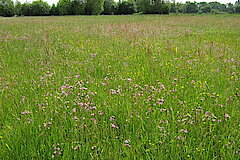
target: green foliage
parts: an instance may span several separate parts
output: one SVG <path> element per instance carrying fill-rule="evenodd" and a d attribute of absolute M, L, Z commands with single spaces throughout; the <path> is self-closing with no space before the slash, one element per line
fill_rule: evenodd
<path fill-rule="evenodd" d="M 129 1 L 130 2 L 126 1 L 124 1 L 119 3 L 118 4 L 116 14 L 124 14 L 122 15 L 127 14 L 133 14 L 135 11 L 135 7 L 133 3 Z"/>
<path fill-rule="evenodd" d="M 116 5 L 117 6 L 114 0 L 105 0 L 104 3 L 104 7 L 103 5 L 104 8 L 102 14 L 107 15 L 113 15 L 116 11 L 116 7 L 117 9 Z"/>
<path fill-rule="evenodd" d="M 176 3 L 175 7 L 176 9 L 176 13 L 186 13 L 186 5 L 182 3 Z"/>
<path fill-rule="evenodd" d="M 17 1 L 16 2 L 15 7 L 14 11 L 15 9 L 15 13 L 17 16 L 21 16 L 22 14 L 22 6 L 21 2 Z"/>
<path fill-rule="evenodd" d="M 198 7 L 196 3 L 186 2 L 186 13 L 197 13 L 198 11 Z"/>
<path fill-rule="evenodd" d="M 60 15 L 71 15 L 72 13 L 71 5 L 72 7 L 72 5 L 70 0 L 59 0 L 58 4 L 57 2 L 57 6 L 59 14 Z"/>
<path fill-rule="evenodd" d="M 14 4 L 12 0 L 0 0 L 0 16 L 10 17 L 14 15 Z"/>
<path fill-rule="evenodd" d="M 23 15 L 26 16 L 35 16 L 58 15 L 97 15 L 102 14 L 106 15 L 121 14 L 131 14 L 135 13 L 152 14 L 160 14 L 179 13 L 197 13 L 201 14 L 206 13 L 221 14 L 228 13 L 232 14 L 234 13 L 238 13 L 238 1 L 236 1 L 235 5 L 229 3 L 225 5 L 218 2 L 201 2 L 197 3 L 195 2 L 191 2 L 181 3 L 173 1 L 173 3 L 163 0 L 128 0 L 116 2 L 113 0 L 59 0 L 56 7 L 55 3 L 51 8 L 47 3 L 42 0 L 34 1 L 31 3 L 27 3 L 22 4 L 16 0 L 15 7 L 14 6 L 12 0 L 1 0 L 0 7 L 0 16 L 12 16 L 15 14 L 19 16 Z"/>
<path fill-rule="evenodd" d="M 226 5 L 224 4 L 222 4 L 218 2 L 209 2 L 209 4 L 213 10 L 214 9 L 216 12 L 218 10 L 220 12 L 226 12 Z"/>
<path fill-rule="evenodd" d="M 171 3 L 170 12 L 171 13 L 177 13 L 176 3 L 174 2 L 175 3 Z"/>
<path fill-rule="evenodd" d="M 240 5 L 237 5 L 235 8 L 235 13 L 240 14 Z"/>
<path fill-rule="evenodd" d="M 72 14 L 75 15 L 84 15 L 85 13 L 85 8 L 86 4 L 84 0 L 74 0 L 71 2 L 71 6 Z"/>
<path fill-rule="evenodd" d="M 56 15 L 54 16 L 59 15 L 59 13 L 58 9 L 55 4 L 53 4 L 49 12 L 49 15 Z"/>
<path fill-rule="evenodd" d="M 137 4 L 139 11 L 144 13 L 147 14 L 168 14 L 170 11 L 170 6 L 167 2 L 166 4 L 163 0 L 137 0 L 136 6 Z"/>
<path fill-rule="evenodd" d="M 88 0 L 86 1 L 85 14 L 90 15 L 99 15 L 103 10 L 104 0 Z"/>
<path fill-rule="evenodd" d="M 39 1 L 33 1 L 31 4 L 31 16 L 44 16 L 49 15 L 50 7 L 47 2 L 43 2 L 42 0 L 37 0 Z"/>
<path fill-rule="evenodd" d="M 199 13 L 211 13 L 212 8 L 211 7 L 210 5 L 205 5 L 207 6 L 200 7 Z"/>
<path fill-rule="evenodd" d="M 31 16 L 31 4 L 29 3 L 23 3 L 21 6 L 21 14 L 25 16 Z"/>

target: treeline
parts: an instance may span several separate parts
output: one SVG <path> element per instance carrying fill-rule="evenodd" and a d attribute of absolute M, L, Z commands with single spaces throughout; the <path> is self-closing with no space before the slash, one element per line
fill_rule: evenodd
<path fill-rule="evenodd" d="M 56 6 L 54 3 L 52 6 L 42 0 L 33 1 L 32 3 L 26 3 L 21 4 L 18 0 L 15 4 L 12 0 L 0 0 L 0 16 L 10 17 L 13 16 L 48 16 L 55 15 L 53 16 L 64 15 L 97 15 L 101 14 L 108 15 L 131 14 L 135 13 L 150 14 L 158 14 L 181 13 L 197 13 L 201 14 L 206 13 L 220 14 L 225 13 L 229 13 L 233 14 L 235 13 L 240 14 L 240 0 L 236 1 L 235 4 L 230 3 L 224 4 L 217 2 L 198 2 L 200 3 L 194 2 L 178 3 L 172 2 L 165 0 L 131 0 L 115 2 L 114 0 L 59 0 Z"/>

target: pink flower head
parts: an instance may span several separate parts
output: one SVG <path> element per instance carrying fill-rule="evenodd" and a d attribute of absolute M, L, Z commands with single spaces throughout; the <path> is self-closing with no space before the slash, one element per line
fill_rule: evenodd
<path fill-rule="evenodd" d="M 72 118 L 75 120 L 79 119 L 75 116 Z"/>
<path fill-rule="evenodd" d="M 127 78 L 127 81 L 130 82 L 133 80 L 131 78 Z"/>
<path fill-rule="evenodd" d="M 27 114 L 32 113 L 30 111 L 26 110 L 20 113 L 23 114 Z"/>
<path fill-rule="evenodd" d="M 74 108 L 71 110 L 75 113 L 77 110 L 78 109 Z"/>
<path fill-rule="evenodd" d="M 130 143 L 132 141 L 128 140 L 123 141 L 126 143 Z"/>
<path fill-rule="evenodd" d="M 110 121 L 115 121 L 115 116 L 111 116 L 110 119 Z"/>
<path fill-rule="evenodd" d="M 158 127 L 160 131 L 163 131 L 164 129 L 164 127 L 159 127 L 161 126 Z"/>
<path fill-rule="evenodd" d="M 230 118 L 230 116 L 226 113 L 224 113 L 224 115 L 226 118 Z"/>
<path fill-rule="evenodd" d="M 188 130 L 181 129 L 180 132 L 188 133 Z"/>
<path fill-rule="evenodd" d="M 119 127 L 114 124 L 111 123 L 110 125 L 113 129 L 114 128 L 118 129 Z"/>
<path fill-rule="evenodd" d="M 79 78 L 81 76 L 79 75 L 75 75 L 76 78 Z"/>
<path fill-rule="evenodd" d="M 59 151 L 61 149 L 59 148 L 55 148 L 53 149 Z"/>
<path fill-rule="evenodd" d="M 96 146 L 92 146 L 91 149 L 93 150 L 97 148 Z"/>
<path fill-rule="evenodd" d="M 123 145 L 129 148 L 130 148 L 132 147 L 128 144 L 125 144 Z"/>

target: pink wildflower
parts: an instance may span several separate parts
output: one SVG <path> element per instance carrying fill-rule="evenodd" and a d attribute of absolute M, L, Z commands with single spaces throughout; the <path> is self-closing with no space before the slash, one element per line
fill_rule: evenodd
<path fill-rule="evenodd" d="M 30 111 L 26 110 L 20 113 L 23 114 L 27 114 L 32 113 Z"/>

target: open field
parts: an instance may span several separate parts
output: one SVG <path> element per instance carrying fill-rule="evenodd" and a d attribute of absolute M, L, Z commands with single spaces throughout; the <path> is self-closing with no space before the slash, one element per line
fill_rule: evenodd
<path fill-rule="evenodd" d="M 0 20 L 0 159 L 20 159 L 87 159 L 217 159 L 240 159 L 240 104 L 239 100 L 240 28 L 240 16 L 223 16 L 155 15 L 132 15 L 130 16 L 95 16 L 6 18 Z"/>

